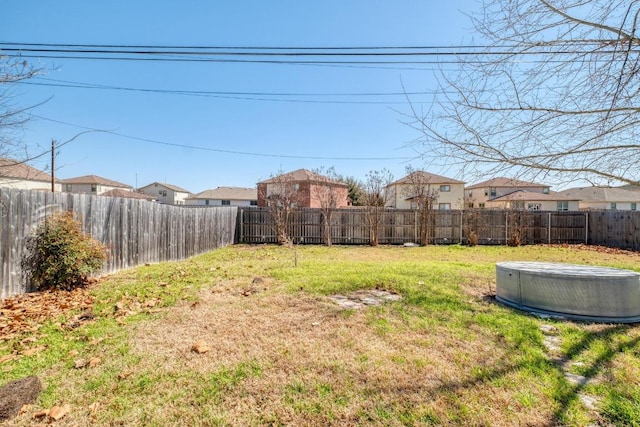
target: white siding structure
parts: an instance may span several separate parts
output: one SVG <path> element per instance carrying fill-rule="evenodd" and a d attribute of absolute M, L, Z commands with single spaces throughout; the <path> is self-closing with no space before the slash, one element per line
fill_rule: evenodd
<path fill-rule="evenodd" d="M 635 211 L 640 209 L 640 191 L 629 190 L 624 188 L 614 187 L 579 187 L 577 188 L 569 189 L 559 192 L 559 194 L 580 199 L 579 210 L 630 210 Z"/>
<path fill-rule="evenodd" d="M 0 187 L 22 189 L 46 190 L 51 191 L 52 176 L 43 172 L 24 163 L 18 162 L 14 160 L 4 158 L 0 158 Z M 60 191 L 61 187 L 57 181 L 54 185 L 55 191 Z"/>
<path fill-rule="evenodd" d="M 182 205 L 186 204 L 186 199 L 191 196 L 191 193 L 187 190 L 178 186 L 170 184 L 154 182 L 137 190 L 144 194 L 146 194 L 156 199 L 160 204 Z"/>
<path fill-rule="evenodd" d="M 215 189 L 207 190 L 187 198 L 185 203 L 188 205 L 207 206 L 257 206 L 257 190 L 254 188 L 232 187 L 218 187 Z"/>

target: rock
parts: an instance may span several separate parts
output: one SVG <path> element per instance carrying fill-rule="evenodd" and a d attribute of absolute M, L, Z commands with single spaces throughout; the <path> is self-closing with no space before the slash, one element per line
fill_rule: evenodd
<path fill-rule="evenodd" d="M 42 388 L 40 380 L 35 376 L 30 376 L 9 383 L 0 388 L 0 421 L 11 419 L 16 416 L 25 404 L 32 404 L 37 398 Z"/>

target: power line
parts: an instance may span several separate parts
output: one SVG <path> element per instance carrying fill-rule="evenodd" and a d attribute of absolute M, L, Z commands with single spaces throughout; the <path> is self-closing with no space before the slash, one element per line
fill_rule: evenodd
<path fill-rule="evenodd" d="M 369 161 L 392 160 L 413 160 L 413 157 L 341 157 L 319 156 L 302 156 L 262 153 L 220 149 L 215 148 L 167 142 L 148 138 L 139 137 L 123 134 L 118 132 L 93 128 L 49 118 L 34 114 L 31 116 L 47 121 L 90 131 L 105 133 L 124 138 L 161 145 L 203 151 L 227 154 L 260 157 L 308 160 L 324 160 L 347 161 Z"/>
<path fill-rule="evenodd" d="M 218 98 L 227 99 L 246 100 L 272 102 L 333 104 L 344 104 L 401 105 L 406 104 L 408 100 L 400 101 L 380 101 L 305 99 L 298 98 L 329 97 L 363 97 L 367 98 L 378 97 L 403 97 L 424 95 L 433 96 L 440 92 L 433 91 L 411 92 L 375 92 L 353 93 L 305 93 L 283 92 L 250 92 L 183 90 L 139 88 L 106 85 L 42 78 L 35 78 L 39 80 L 49 81 L 53 83 L 22 81 L 16 83 L 23 85 L 85 89 L 151 93 Z M 427 101 L 411 100 L 417 104 L 430 103 L 434 100 Z M 292 97 L 296 99 L 288 99 L 282 97 Z"/>

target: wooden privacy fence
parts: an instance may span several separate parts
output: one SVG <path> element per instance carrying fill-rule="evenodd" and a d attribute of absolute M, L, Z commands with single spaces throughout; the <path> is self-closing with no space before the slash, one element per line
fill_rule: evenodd
<path fill-rule="evenodd" d="M 432 211 L 427 232 L 429 244 L 466 244 L 471 230 L 477 234 L 479 244 L 506 244 L 516 232 L 521 244 L 585 243 L 636 250 L 640 250 L 640 212 L 620 211 L 558 212 L 493 210 L 469 210 L 465 211 Z M 379 244 L 420 243 L 420 226 L 416 210 L 390 210 L 383 211 L 379 229 Z M 332 244 L 370 244 L 370 231 L 365 209 L 338 209 L 332 213 L 330 225 Z M 273 243 L 277 241 L 274 224 L 267 208 L 240 208 L 240 241 L 244 243 Z M 289 233 L 295 243 L 310 244 L 322 243 L 322 212 L 318 209 L 297 209 L 292 214 L 289 226 Z"/>
<path fill-rule="evenodd" d="M 238 211 L 236 207 L 215 207 L 203 209 L 189 209 L 140 200 L 66 193 L 53 193 L 41 191 L 7 189 L 1 188 L 0 196 L 0 298 L 23 293 L 29 290 L 22 276 L 20 263 L 24 253 L 25 239 L 45 217 L 55 211 L 70 210 L 81 221 L 86 232 L 107 245 L 110 253 L 102 272 L 108 273 L 146 263 L 181 259 L 234 243 L 236 236 Z"/>

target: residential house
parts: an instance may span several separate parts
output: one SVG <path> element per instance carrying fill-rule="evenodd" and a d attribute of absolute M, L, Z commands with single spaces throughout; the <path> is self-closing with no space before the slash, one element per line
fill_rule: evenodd
<path fill-rule="evenodd" d="M 255 188 L 233 187 L 223 187 L 202 191 L 185 199 L 186 205 L 209 206 L 257 206 L 257 191 Z"/>
<path fill-rule="evenodd" d="M 580 199 L 579 210 L 631 210 L 636 211 L 640 205 L 640 192 L 617 187 L 578 187 L 559 192 L 559 194 Z"/>
<path fill-rule="evenodd" d="M 178 186 L 164 183 L 154 182 L 146 186 L 139 188 L 138 191 L 153 197 L 161 204 L 184 205 L 187 198 L 191 196 L 191 193 L 187 190 Z"/>
<path fill-rule="evenodd" d="M 464 197 L 464 182 L 424 171 L 416 171 L 388 185 L 384 190 L 389 192 L 386 207 L 401 209 L 412 209 L 416 208 L 415 198 L 422 192 L 429 193 L 434 199 L 433 208 L 441 210 L 463 209 Z"/>
<path fill-rule="evenodd" d="M 53 179 L 51 175 L 30 166 L 25 163 L 6 158 L 0 158 L 0 187 L 6 187 L 20 189 L 32 189 L 47 190 L 51 191 L 51 186 Z M 54 185 L 54 191 L 60 191 L 60 185 L 57 181 Z"/>
<path fill-rule="evenodd" d="M 270 198 L 281 198 L 283 194 L 287 193 L 287 199 L 297 207 L 304 207 L 317 208 L 321 207 L 325 196 L 330 196 L 335 202 L 335 207 L 340 208 L 349 206 L 348 187 L 346 183 L 336 181 L 327 177 L 305 169 L 299 169 L 294 171 L 282 174 L 257 183 L 258 206 L 265 207 Z"/>
<path fill-rule="evenodd" d="M 115 189 L 121 189 L 127 191 L 133 191 L 132 187 L 126 184 L 95 175 L 83 176 L 61 180 L 62 186 L 62 191 L 73 193 L 89 194 L 100 195 L 108 191 Z"/>
<path fill-rule="evenodd" d="M 573 196 L 559 194 L 555 192 L 543 193 L 535 191 L 522 190 L 518 190 L 502 196 L 496 197 L 485 202 L 485 208 L 504 209 L 529 210 L 536 211 L 577 211 L 579 208 L 579 199 Z"/>
<path fill-rule="evenodd" d="M 101 196 L 114 197 L 124 198 L 139 199 L 143 199 L 149 201 L 157 201 L 157 199 L 152 196 L 138 192 L 117 188 L 119 189 L 113 189 L 105 192 L 101 194 Z"/>
<path fill-rule="evenodd" d="M 542 184 L 518 180 L 510 178 L 498 177 L 469 186 L 465 188 L 465 206 L 468 208 L 485 208 L 499 206 L 501 203 L 495 203 L 487 204 L 490 200 L 500 198 L 514 192 L 523 191 L 530 193 L 549 194 L 550 190 L 549 186 Z"/>

